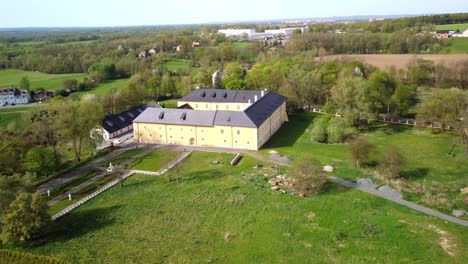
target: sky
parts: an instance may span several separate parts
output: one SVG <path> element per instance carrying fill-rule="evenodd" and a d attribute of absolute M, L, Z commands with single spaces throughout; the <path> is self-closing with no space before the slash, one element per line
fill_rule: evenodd
<path fill-rule="evenodd" d="M 19 27 L 89 27 L 112 26 L 156 25 L 171 24 L 193 24 L 219 22 L 264 20 L 297 18 L 311 18 L 341 16 L 421 14 L 468 12 L 468 0 L 325 0 L 184 0 L 41 0 L 0 0 L 0 28 Z"/>

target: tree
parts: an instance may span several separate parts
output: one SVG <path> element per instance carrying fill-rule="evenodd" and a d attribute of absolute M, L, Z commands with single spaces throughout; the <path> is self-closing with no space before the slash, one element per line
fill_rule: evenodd
<path fill-rule="evenodd" d="M 147 94 L 148 94 L 150 98 L 152 98 L 156 100 L 162 95 L 161 92 L 160 86 L 161 84 L 161 79 L 157 77 L 153 76 L 154 77 L 149 78 L 147 82 L 146 83 Z"/>
<path fill-rule="evenodd" d="M 383 105 L 387 105 L 387 114 L 389 114 L 390 110 L 391 96 L 393 95 L 396 88 L 396 82 L 394 78 L 388 73 L 384 71 L 375 71 L 369 78 L 369 83 L 372 89 L 376 91 L 375 95 L 378 97 L 373 99 L 379 101 Z"/>
<path fill-rule="evenodd" d="M 233 80 L 229 82 L 225 85 L 226 90 L 227 89 L 232 90 L 242 90 L 247 88 L 247 83 L 245 81 L 241 80 Z"/>
<path fill-rule="evenodd" d="M 223 86 L 227 88 L 227 85 L 229 82 L 243 80 L 245 75 L 245 71 L 241 66 L 241 65 L 236 62 L 229 62 L 231 63 L 227 63 L 224 69 L 224 75 L 222 81 Z"/>
<path fill-rule="evenodd" d="M 311 136 L 313 140 L 319 142 L 323 143 L 327 142 L 327 130 L 328 124 L 330 120 L 330 117 L 326 116 L 321 116 L 314 121 L 314 125 L 311 131 Z"/>
<path fill-rule="evenodd" d="M 349 125 L 357 125 L 361 122 L 376 119 L 378 113 L 382 106 L 378 101 L 374 100 L 374 98 L 379 97 L 374 94 L 379 92 L 372 89 L 365 79 L 358 77 L 345 77 L 339 79 L 336 85 L 332 87 L 331 92 L 332 99 L 336 108 L 336 112 L 344 117 Z"/>
<path fill-rule="evenodd" d="M 68 80 L 64 80 L 63 87 L 67 89 L 74 90 L 78 87 L 78 81 L 75 79 L 66 79 Z"/>
<path fill-rule="evenodd" d="M 193 83 L 196 87 L 207 88 L 211 87 L 212 83 L 212 76 L 210 72 L 207 69 L 203 68 L 202 68 L 192 77 L 192 81 Z"/>
<path fill-rule="evenodd" d="M 349 147 L 348 147 L 351 157 L 356 163 L 356 167 L 361 167 L 362 163 L 366 162 L 369 158 L 370 154 L 375 148 L 375 146 L 368 141 L 366 137 L 360 137 L 356 138 L 349 142 Z"/>
<path fill-rule="evenodd" d="M 320 162 L 308 156 L 301 156 L 293 165 L 289 172 L 290 177 L 294 180 L 293 183 L 293 188 L 297 193 L 305 195 L 311 195 L 318 194 L 326 183 L 326 177 L 322 175 L 322 166 Z"/>
<path fill-rule="evenodd" d="M 464 147 L 464 153 L 468 158 L 468 92 L 455 88 L 450 89 L 440 90 L 434 91 L 431 95 L 424 98 L 418 108 L 416 120 L 418 124 L 423 124 L 426 122 L 439 122 L 443 128 L 445 128 L 450 125 L 458 134 Z"/>
<path fill-rule="evenodd" d="M 69 100 L 59 100 L 51 102 L 51 108 L 57 112 L 57 124 L 63 136 L 63 140 L 72 142 L 75 157 L 78 162 L 81 160 L 81 155 L 84 144 L 92 140 L 90 134 L 91 130 L 99 126 L 104 117 L 103 109 L 101 105 L 95 102 L 88 100 L 75 101 Z"/>
<path fill-rule="evenodd" d="M 27 90 L 29 91 L 30 87 L 30 82 L 28 77 L 26 76 L 25 76 L 20 80 L 19 87 L 20 89 Z"/>
<path fill-rule="evenodd" d="M 94 77 L 97 82 L 103 82 L 109 80 L 110 80 L 116 77 L 116 69 L 115 64 L 111 63 L 101 62 L 100 63 L 96 63 L 90 66 L 88 70 L 89 73 Z"/>
<path fill-rule="evenodd" d="M 352 128 L 349 127 L 343 119 L 339 117 L 336 117 L 331 119 L 328 125 L 327 132 L 327 139 L 328 143 L 343 143 L 352 133 Z"/>
<path fill-rule="evenodd" d="M 176 88 L 173 80 L 169 74 L 167 73 L 162 77 L 161 84 L 161 91 L 162 95 L 172 95 L 176 92 Z"/>
<path fill-rule="evenodd" d="M 415 104 L 416 100 L 416 88 L 415 86 L 405 85 L 401 83 L 399 83 L 392 97 L 392 100 L 396 107 L 395 111 L 393 111 L 399 115 L 407 115 L 411 107 Z"/>
<path fill-rule="evenodd" d="M 32 195 L 30 193 L 22 192 L 16 198 L 10 205 L 8 211 L 2 216 L 2 230 L 1 235 L 3 244 L 19 240 L 26 240 L 43 231 L 50 221 L 50 217 L 47 212 L 47 206 L 45 201 L 39 193 L 36 193 Z"/>
<path fill-rule="evenodd" d="M 378 169 L 381 174 L 386 178 L 391 179 L 399 177 L 404 168 L 405 160 L 396 147 L 391 145 L 387 145 L 384 150 L 384 156 L 380 160 Z"/>
<path fill-rule="evenodd" d="M 35 146 L 28 151 L 25 158 L 24 165 L 25 169 L 31 173 L 35 173 L 40 176 L 46 176 L 54 172 L 58 164 L 58 160 L 57 160 L 53 149 L 49 147 L 43 146 Z"/>

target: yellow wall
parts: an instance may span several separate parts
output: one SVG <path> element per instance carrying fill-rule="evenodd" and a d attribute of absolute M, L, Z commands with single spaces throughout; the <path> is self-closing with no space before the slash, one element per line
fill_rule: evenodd
<path fill-rule="evenodd" d="M 134 123 L 134 139 L 138 142 L 146 143 L 167 144 L 187 145 L 217 147 L 247 149 L 258 149 L 257 140 L 257 129 L 255 128 L 220 126 L 207 127 L 199 126 L 172 125 L 141 123 Z"/>
<path fill-rule="evenodd" d="M 210 110 L 214 111 L 218 110 L 239 111 L 243 111 L 251 104 L 245 103 L 221 103 L 199 102 L 192 102 L 178 101 L 178 107 L 183 106 L 181 105 L 187 104 L 191 106 L 194 110 Z"/>
<path fill-rule="evenodd" d="M 134 138 L 138 143 L 140 140 L 144 143 L 169 144 L 187 145 L 230 148 L 247 149 L 257 150 L 270 139 L 270 138 L 281 126 L 287 120 L 286 103 L 283 103 L 259 128 L 236 127 L 228 126 L 214 126 L 210 127 L 198 126 L 176 125 L 141 123 L 134 123 Z"/>

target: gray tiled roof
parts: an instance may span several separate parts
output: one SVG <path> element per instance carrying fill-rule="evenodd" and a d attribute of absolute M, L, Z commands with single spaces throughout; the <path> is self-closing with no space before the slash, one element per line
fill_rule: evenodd
<path fill-rule="evenodd" d="M 226 98 L 227 102 L 235 102 L 238 96 L 240 101 L 251 96 L 257 95 L 259 99 L 251 105 L 244 111 L 228 111 L 222 110 L 213 111 L 182 109 L 173 109 L 161 108 L 157 109 L 151 108 L 146 109 L 134 122 L 141 123 L 173 124 L 178 125 L 212 126 L 214 125 L 227 126 L 250 127 L 258 127 L 279 107 L 287 98 L 276 93 L 272 92 L 266 92 L 262 98 L 260 91 L 237 91 L 206 89 L 198 89 L 191 94 L 181 99 L 181 101 L 191 101 L 190 98 L 197 98 L 201 95 L 200 91 L 205 91 L 205 96 L 211 94 L 216 91 L 223 95 L 223 91 L 228 91 Z M 212 102 L 221 102 L 218 100 Z"/>
<path fill-rule="evenodd" d="M 157 108 L 148 108 L 139 116 L 132 122 L 139 123 L 151 123 L 166 124 L 185 125 L 208 126 L 213 126 L 214 118 L 217 111 L 201 111 L 186 109 L 179 109 Z"/>
<path fill-rule="evenodd" d="M 261 96 L 261 91 L 251 90 L 237 90 L 215 89 L 197 89 L 180 99 L 180 101 L 195 102 L 209 102 L 232 103 L 247 103 L 249 99 L 253 102 L 256 94 L 259 99 Z M 266 95 L 269 92 L 264 92 Z"/>
<path fill-rule="evenodd" d="M 132 124 L 133 120 L 141 114 L 146 109 L 153 109 L 162 107 L 158 104 L 150 105 L 143 104 L 138 106 L 137 106 L 125 111 L 118 114 L 111 115 L 107 115 L 102 122 L 102 127 L 109 133 L 113 133 L 128 126 Z"/>

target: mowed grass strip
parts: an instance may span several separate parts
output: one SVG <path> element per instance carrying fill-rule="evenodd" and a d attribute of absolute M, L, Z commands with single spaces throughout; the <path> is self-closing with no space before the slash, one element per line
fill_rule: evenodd
<path fill-rule="evenodd" d="M 436 25 L 436 30 L 460 30 L 458 31 L 462 32 L 467 29 L 468 29 L 468 23 L 460 23 L 456 24 L 452 24 Z"/>
<path fill-rule="evenodd" d="M 131 163 L 131 168 L 135 170 L 151 171 L 156 172 L 162 169 L 166 165 L 175 159 L 175 158 L 182 153 L 178 151 L 158 149 L 154 151 L 135 161 Z"/>
<path fill-rule="evenodd" d="M 252 168 L 258 161 L 246 156 L 234 168 L 228 164 L 233 155 L 214 153 L 193 152 L 183 164 L 180 183 L 160 177 L 137 175 L 130 177 L 125 183 L 123 188 L 115 187 L 102 194 L 53 224 L 51 232 L 39 241 L 16 248 L 39 254 L 52 255 L 73 263 L 203 263 L 207 262 L 230 263 L 293 263 L 297 262 L 334 263 L 463 263 L 468 257 L 468 230 L 464 227 L 444 222 L 368 194 L 331 184 L 318 196 L 302 198 L 269 190 L 264 174 L 275 176 L 265 165 L 261 170 Z M 212 164 L 217 159 L 220 164 Z M 250 181 L 244 175 L 250 175 Z"/>

